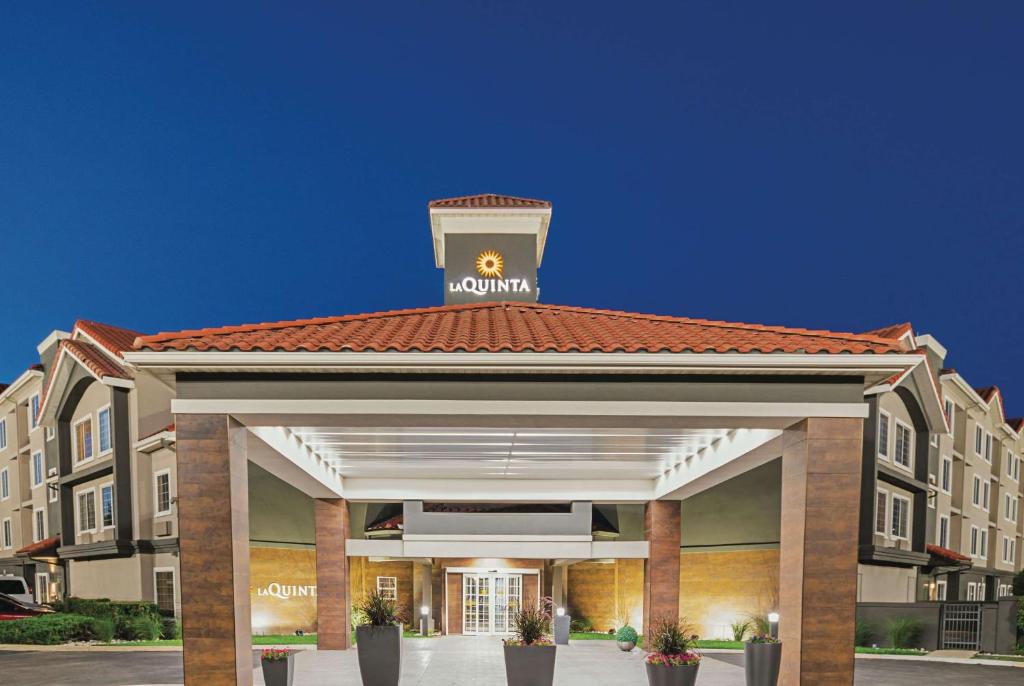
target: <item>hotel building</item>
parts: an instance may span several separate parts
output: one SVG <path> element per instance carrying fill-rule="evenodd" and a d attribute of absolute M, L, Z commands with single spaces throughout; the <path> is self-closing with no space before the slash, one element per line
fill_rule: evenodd
<path fill-rule="evenodd" d="M 547 597 L 601 631 L 629 622 L 643 631 L 654 618 L 685 615 L 703 636 L 726 635 L 731 622 L 749 614 L 780 611 L 785 683 L 850 684 L 857 602 L 934 602 L 940 592 L 967 599 L 971 583 L 991 600 L 1020 564 L 1020 525 L 992 511 L 1009 494 L 1019 500 L 1019 425 L 1002 421 L 999 394 L 961 391 L 938 343 L 903 326 L 857 334 L 630 313 L 538 303 L 538 277 L 553 209 L 546 201 L 483 194 L 435 201 L 428 207 L 436 267 L 444 271 L 443 306 L 144 335 L 85 322 L 49 341 L 42 368 L 3 392 L 25 403 L 32 382 L 41 390 L 37 421 L 53 435 L 47 453 L 57 494 L 49 531 L 62 533 L 54 555 L 70 594 L 154 599 L 183 617 L 186 684 L 249 683 L 249 634 L 317 630 L 320 649 L 348 648 L 351 600 L 374 588 L 390 594 L 440 632 L 505 634 L 512 609 Z M 968 507 L 976 473 L 988 487 L 988 510 Z M 1013 563 L 996 561 L 1003 540 L 1014 540 Z M 981 455 L 962 442 L 983 424 Z M 976 529 L 971 568 L 958 559 Z M 949 494 L 941 490 L 945 455 L 951 458 Z"/>

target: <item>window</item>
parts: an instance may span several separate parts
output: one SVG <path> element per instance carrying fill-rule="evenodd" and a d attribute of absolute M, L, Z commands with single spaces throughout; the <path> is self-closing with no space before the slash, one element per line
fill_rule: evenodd
<path fill-rule="evenodd" d="M 1012 479 L 1013 477 L 1014 467 L 1013 467 L 1015 459 L 1013 453 L 1007 450 L 1005 454 L 1006 455 L 1005 459 L 1007 472 L 1007 476 Z"/>
<path fill-rule="evenodd" d="M 1011 519 L 1014 523 L 1018 523 L 1019 506 L 1020 498 L 1016 497 L 1012 500 L 1011 507 L 1012 512 Z"/>
<path fill-rule="evenodd" d="M 103 484 L 100 489 L 101 515 L 101 524 L 104 529 L 113 527 L 114 523 L 114 508 L 112 484 Z"/>
<path fill-rule="evenodd" d="M 34 594 L 36 603 L 49 603 L 51 599 L 49 591 L 49 573 L 36 573 L 35 578 L 35 585 Z"/>
<path fill-rule="evenodd" d="M 1013 499 L 1008 493 L 1004 495 L 1004 518 L 1009 521 L 1013 521 L 1012 516 L 1012 507 Z"/>
<path fill-rule="evenodd" d="M 977 526 L 971 526 L 970 541 L 970 555 L 976 557 L 978 552 L 978 536 L 979 532 Z"/>
<path fill-rule="evenodd" d="M 55 439 L 55 428 L 51 425 L 47 425 L 45 428 L 45 438 L 47 441 Z"/>
<path fill-rule="evenodd" d="M 910 470 L 912 461 L 913 437 L 911 429 L 905 424 L 897 420 L 895 423 L 895 438 L 894 463 Z"/>
<path fill-rule="evenodd" d="M 83 462 L 93 459 L 93 437 L 92 420 L 90 416 L 79 420 L 74 424 L 73 433 L 72 451 L 74 460 L 77 464 Z"/>
<path fill-rule="evenodd" d="M 947 548 L 949 547 L 949 517 L 945 515 L 940 515 L 938 519 L 938 538 L 937 543 L 940 547 Z"/>
<path fill-rule="evenodd" d="M 77 499 L 78 513 L 77 511 L 78 527 L 78 533 L 92 533 L 96 531 L 96 520 L 95 489 L 91 489 L 77 493 Z"/>
<path fill-rule="evenodd" d="M 892 498 L 892 525 L 891 534 L 895 539 L 908 539 L 908 527 L 910 504 L 908 499 L 893 493 Z"/>
<path fill-rule="evenodd" d="M 988 480 L 983 480 L 982 487 L 982 501 L 981 506 L 984 511 L 989 511 L 990 507 L 990 491 L 991 485 Z"/>
<path fill-rule="evenodd" d="M 878 490 L 876 496 L 876 517 L 875 532 L 882 535 L 886 535 L 887 531 L 886 527 L 888 506 L 888 493 L 883 490 Z"/>
<path fill-rule="evenodd" d="M 0 500 L 5 500 L 10 497 L 9 482 L 9 469 L 5 466 L 0 472 Z"/>
<path fill-rule="evenodd" d="M 967 601 L 973 601 L 977 600 L 977 590 L 978 584 L 972 582 L 967 584 Z"/>
<path fill-rule="evenodd" d="M 1003 563 L 1013 563 L 1013 555 L 1011 545 L 1011 540 L 1007 537 L 1003 535 L 1002 558 Z"/>
<path fill-rule="evenodd" d="M 7 440 L 6 419 L 2 419 L 4 420 L 0 420 L 0 450 L 6 449 L 7 445 Z"/>
<path fill-rule="evenodd" d="M 395 577 L 377 576 L 377 590 L 387 599 L 393 601 L 397 601 L 397 578 Z"/>
<path fill-rule="evenodd" d="M 38 393 L 32 395 L 27 406 L 28 419 L 28 423 L 30 430 L 37 428 L 38 426 L 40 403 L 40 397 Z"/>
<path fill-rule="evenodd" d="M 941 460 L 940 487 L 943 493 L 951 494 L 952 484 L 952 459 L 948 456 L 943 456 Z"/>
<path fill-rule="evenodd" d="M 972 504 L 976 506 L 980 506 L 981 502 L 981 481 L 980 476 L 974 475 L 973 479 Z"/>
<path fill-rule="evenodd" d="M 936 600 L 941 601 L 947 601 L 947 582 L 943 580 L 936 582 Z"/>
<path fill-rule="evenodd" d="M 888 460 L 889 448 L 889 431 L 890 417 L 888 413 L 880 412 L 878 423 L 878 439 L 877 448 L 878 456 L 882 459 Z"/>
<path fill-rule="evenodd" d="M 987 544 L 988 542 L 988 530 L 983 528 L 980 532 L 980 537 L 979 556 L 983 558 L 987 558 L 988 554 Z"/>
<path fill-rule="evenodd" d="M 13 543 L 12 520 L 9 518 L 5 518 L 2 523 L 2 537 L 0 537 L 0 542 L 5 550 L 13 547 Z"/>
<path fill-rule="evenodd" d="M 46 537 L 46 519 L 44 510 L 40 509 L 36 509 L 34 512 L 34 542 L 38 542 L 44 540 Z"/>
<path fill-rule="evenodd" d="M 944 411 L 949 429 L 949 433 L 952 435 L 954 431 L 955 411 L 953 402 L 948 398 L 944 398 Z"/>
<path fill-rule="evenodd" d="M 1013 480 L 1020 482 L 1020 476 L 1022 460 L 1021 456 L 1017 456 L 1014 461 L 1014 471 Z"/>
<path fill-rule="evenodd" d="M 112 443 L 110 421 L 110 408 L 108 406 L 99 410 L 97 417 L 99 448 L 99 454 L 104 454 L 112 450 Z"/>
<path fill-rule="evenodd" d="M 170 480 L 169 475 L 169 471 L 165 470 L 155 474 L 155 489 L 156 515 L 161 515 L 170 514 L 171 510 Z"/>
<path fill-rule="evenodd" d="M 37 451 L 32 454 L 32 488 L 36 488 L 42 484 L 44 479 L 44 470 L 43 455 L 42 451 Z"/>
<path fill-rule="evenodd" d="M 172 615 L 175 610 L 175 597 L 174 574 L 173 568 L 156 568 L 154 571 L 154 578 L 155 598 L 159 611 L 163 614 Z"/>
<path fill-rule="evenodd" d="M 984 431 L 980 425 L 976 426 L 975 437 L 975 453 L 980 456 L 983 450 L 983 441 Z"/>
<path fill-rule="evenodd" d="M 985 441 L 985 445 L 984 458 L 986 462 L 991 463 L 992 461 L 992 457 L 993 435 L 990 433 L 986 433 Z"/>
<path fill-rule="evenodd" d="M 56 481 L 55 481 L 48 484 L 47 488 L 48 492 L 48 502 L 52 503 L 56 503 L 59 498 L 59 487 Z"/>

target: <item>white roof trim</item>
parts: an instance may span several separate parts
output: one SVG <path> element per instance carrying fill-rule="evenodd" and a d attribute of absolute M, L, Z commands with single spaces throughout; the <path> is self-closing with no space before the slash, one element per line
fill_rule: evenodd
<path fill-rule="evenodd" d="M 0 393 L 0 401 L 8 400 L 23 386 L 28 383 L 31 379 L 43 376 L 43 372 L 39 370 L 30 368 L 24 372 Z"/>
<path fill-rule="evenodd" d="M 36 347 L 38 354 L 42 355 L 45 350 L 46 350 L 61 340 L 67 339 L 71 337 L 71 333 L 61 330 L 54 330 L 43 339 Z"/>

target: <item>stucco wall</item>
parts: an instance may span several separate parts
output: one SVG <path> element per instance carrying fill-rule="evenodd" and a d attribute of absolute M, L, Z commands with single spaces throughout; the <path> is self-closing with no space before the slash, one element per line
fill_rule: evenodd
<path fill-rule="evenodd" d="M 616 560 L 609 563 L 583 562 L 568 566 L 567 601 L 569 612 L 574 618 L 584 617 L 590 620 L 595 630 L 602 631 L 618 627 L 627 622 L 635 628 L 642 627 L 643 603 L 643 560 Z"/>
<path fill-rule="evenodd" d="M 916 599 L 916 583 L 917 577 L 916 568 L 909 568 L 859 564 L 858 569 L 858 583 L 857 598 L 858 602 L 873 603 L 912 602 Z"/>
<path fill-rule="evenodd" d="M 766 613 L 778 607 L 779 549 L 761 549 L 720 552 L 695 552 L 681 554 L 680 589 L 680 613 L 700 636 L 711 638 L 732 638 L 730 623 L 756 613 Z"/>
<path fill-rule="evenodd" d="M 83 561 L 73 560 L 69 561 L 70 595 L 87 598 L 107 598 L 114 600 L 134 601 L 142 598 L 142 573 L 139 556 L 128 558 L 121 558 Z"/>

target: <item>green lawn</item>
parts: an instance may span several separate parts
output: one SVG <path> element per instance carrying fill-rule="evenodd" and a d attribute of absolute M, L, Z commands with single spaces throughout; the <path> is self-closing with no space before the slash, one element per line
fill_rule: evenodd
<path fill-rule="evenodd" d="M 286 635 L 253 635 L 251 644 L 257 646 L 266 645 L 315 645 L 318 637 L 314 634 L 307 634 L 300 636 L 290 634 Z M 179 646 L 183 645 L 181 639 L 172 640 L 136 641 L 125 641 L 113 642 L 106 645 L 119 646 L 146 647 Z M 438 637 L 436 633 L 428 637 L 421 636 L 418 632 L 410 631 L 403 631 L 404 638 L 418 639 Z M 352 640 L 355 644 L 355 635 L 353 631 Z"/>
<path fill-rule="evenodd" d="M 926 655 L 927 651 L 920 649 L 877 648 L 868 647 L 856 647 L 854 652 L 862 654 L 902 655 Z"/>
<path fill-rule="evenodd" d="M 707 640 L 700 640 L 696 641 L 697 649 L 743 649 L 743 642 L 728 640 L 715 640 L 709 639 Z"/>
<path fill-rule="evenodd" d="M 615 635 L 601 632 L 573 632 L 569 636 L 570 640 L 615 640 Z"/>

